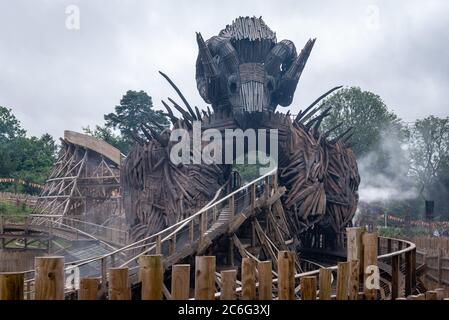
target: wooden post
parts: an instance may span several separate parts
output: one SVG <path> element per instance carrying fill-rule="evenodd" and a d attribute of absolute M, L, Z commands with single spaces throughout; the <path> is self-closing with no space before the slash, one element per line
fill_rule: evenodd
<path fill-rule="evenodd" d="M 229 203 L 230 219 L 232 219 L 234 217 L 235 213 L 235 199 L 233 194 L 229 199 Z"/>
<path fill-rule="evenodd" d="M 177 265 L 173 265 L 172 268 L 171 291 L 171 296 L 173 300 L 189 300 L 190 278 L 190 264 L 179 264 Z"/>
<path fill-rule="evenodd" d="M 130 300 L 130 290 L 128 282 L 128 268 L 109 268 L 109 300 Z"/>
<path fill-rule="evenodd" d="M 252 184 L 250 188 L 251 196 L 251 208 L 254 209 L 256 205 L 256 185 L 254 184 Z"/>
<path fill-rule="evenodd" d="M 107 275 L 107 257 L 103 257 L 101 260 L 101 287 L 102 293 L 103 295 L 106 291 Z"/>
<path fill-rule="evenodd" d="M 236 298 L 236 280 L 237 270 L 227 270 L 225 271 L 221 271 L 221 292 L 220 299 L 223 300 L 235 300 Z"/>
<path fill-rule="evenodd" d="M 172 234 L 174 235 L 169 239 L 169 256 L 173 255 L 176 251 L 176 234 Z"/>
<path fill-rule="evenodd" d="M 142 300 L 162 300 L 163 296 L 162 288 L 163 286 L 163 270 L 162 255 L 145 255 L 140 257 L 139 258 L 140 276 L 142 283 L 142 288 L 141 294 Z"/>
<path fill-rule="evenodd" d="M 316 289 L 317 291 L 316 282 L 316 277 L 314 276 L 307 276 L 305 277 L 301 277 L 300 279 L 301 299 L 302 300 L 316 300 Z"/>
<path fill-rule="evenodd" d="M 425 294 L 425 300 L 437 300 L 437 292 L 435 291 L 427 291 Z"/>
<path fill-rule="evenodd" d="M 36 257 L 35 260 L 35 300 L 64 300 L 64 257 L 60 256 L 50 256 L 46 257 Z"/>
<path fill-rule="evenodd" d="M 378 239 L 377 233 L 364 233 L 362 237 L 363 241 L 364 251 L 364 287 L 365 299 L 369 300 L 373 300 L 377 298 L 378 283 L 374 283 L 370 280 L 376 281 L 376 276 L 375 278 L 374 272 L 378 272 L 377 265 L 377 243 L 378 245 L 377 237 Z M 371 285 L 370 289 L 367 285 Z"/>
<path fill-rule="evenodd" d="M 412 250 L 411 255 L 411 287 L 412 291 L 415 291 L 416 287 L 416 248 Z"/>
<path fill-rule="evenodd" d="M 161 254 L 161 243 L 162 241 L 161 236 L 160 234 L 156 236 L 155 251 L 156 254 Z"/>
<path fill-rule="evenodd" d="M 408 296 L 412 294 L 411 273 L 412 275 L 412 263 L 411 252 L 409 251 L 405 253 L 405 296 Z"/>
<path fill-rule="evenodd" d="M 259 300 L 272 300 L 272 261 L 262 261 L 258 263 L 258 270 L 259 290 Z"/>
<path fill-rule="evenodd" d="M 393 239 L 389 238 L 387 240 L 387 253 L 391 253 L 392 251 L 392 240 Z"/>
<path fill-rule="evenodd" d="M 241 276 L 242 286 L 242 300 L 256 300 L 256 261 L 251 258 L 243 258 L 242 261 L 242 269 L 241 267 L 242 272 Z"/>
<path fill-rule="evenodd" d="M 400 268 L 399 261 L 399 257 L 400 256 L 396 255 L 391 257 L 391 266 L 392 274 L 391 289 L 392 287 L 391 298 L 392 300 L 396 300 L 399 296 L 399 276 Z"/>
<path fill-rule="evenodd" d="M 294 293 L 295 285 L 295 281 L 294 277 L 295 273 L 295 266 L 294 261 L 295 261 L 293 252 L 285 251 L 279 251 L 278 254 L 278 300 L 295 300 L 295 291 Z"/>
<path fill-rule="evenodd" d="M 2 272 L 0 275 L 0 300 L 24 300 L 24 272 Z"/>
<path fill-rule="evenodd" d="M 205 225 L 205 216 L 204 212 L 200 214 L 200 218 L 199 233 L 199 240 L 201 244 L 203 241 L 205 230 L 206 232 Z"/>
<path fill-rule="evenodd" d="M 192 244 L 193 244 L 194 240 L 194 219 L 191 219 L 189 225 L 189 243 Z"/>
<path fill-rule="evenodd" d="M 331 294 L 332 276 L 332 272 L 330 269 L 326 268 L 320 268 L 319 275 L 319 299 L 322 300 L 330 300 L 331 298 Z"/>
<path fill-rule="evenodd" d="M 215 278 L 216 260 L 215 256 L 195 256 L 195 300 L 214 300 L 215 290 Z"/>
<path fill-rule="evenodd" d="M 359 261 L 357 260 L 353 260 L 349 261 L 349 281 L 348 288 L 349 286 L 348 295 L 348 299 L 351 300 L 358 300 L 359 290 Z"/>
<path fill-rule="evenodd" d="M 265 186 L 264 194 L 265 198 L 269 199 L 268 198 L 270 193 L 269 182 L 269 176 L 266 176 L 264 179 L 264 188 Z"/>
<path fill-rule="evenodd" d="M 349 262 L 339 262 L 338 264 L 337 275 L 336 296 L 336 300 L 347 300 L 348 298 L 348 288 L 349 266 Z"/>
<path fill-rule="evenodd" d="M 433 290 L 437 293 L 437 300 L 442 300 L 446 298 L 446 290 L 443 288 L 437 288 Z"/>
<path fill-rule="evenodd" d="M 364 264 L 363 260 L 364 256 L 362 236 L 365 231 L 365 227 L 352 227 L 350 228 L 346 228 L 347 236 L 347 261 L 355 260 L 359 260 L 359 266 L 360 270 L 359 275 L 363 277 L 364 269 Z"/>
<path fill-rule="evenodd" d="M 442 284 L 442 269 L 443 253 L 441 248 L 438 249 L 437 267 L 438 268 L 437 272 L 438 282 L 438 286 L 441 286 Z"/>
<path fill-rule="evenodd" d="M 100 283 L 100 278 L 82 278 L 80 281 L 80 286 L 78 299 L 81 300 L 97 300 L 98 290 Z"/>

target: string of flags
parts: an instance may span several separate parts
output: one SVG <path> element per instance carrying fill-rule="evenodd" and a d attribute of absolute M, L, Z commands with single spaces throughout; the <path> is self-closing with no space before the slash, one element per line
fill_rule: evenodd
<path fill-rule="evenodd" d="M 409 223 L 410 225 L 424 227 L 441 228 L 441 227 L 445 228 L 449 228 L 449 221 L 432 221 L 414 220 L 410 220 Z M 389 221 L 401 223 L 405 223 L 407 219 L 402 218 L 389 214 L 387 214 L 387 220 Z"/>
<path fill-rule="evenodd" d="M 34 188 L 39 189 L 43 189 L 43 186 L 39 184 L 26 181 L 21 179 L 11 178 L 0 178 L 0 183 L 11 183 L 25 185 Z"/>

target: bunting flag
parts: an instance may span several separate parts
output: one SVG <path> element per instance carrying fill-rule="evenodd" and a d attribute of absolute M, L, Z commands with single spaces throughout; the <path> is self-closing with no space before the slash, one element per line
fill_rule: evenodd
<path fill-rule="evenodd" d="M 25 185 L 34 188 L 39 189 L 43 189 L 43 185 L 38 184 L 26 181 L 21 179 L 9 178 L 0 178 L 0 183 L 11 183 Z"/>

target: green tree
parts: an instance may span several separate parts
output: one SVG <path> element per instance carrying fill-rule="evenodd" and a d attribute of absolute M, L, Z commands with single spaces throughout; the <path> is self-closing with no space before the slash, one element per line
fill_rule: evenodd
<path fill-rule="evenodd" d="M 421 120 L 417 120 L 411 130 L 410 152 L 412 160 L 411 170 L 413 175 L 419 183 L 420 195 L 427 199 L 435 195 L 432 191 L 432 187 L 443 182 L 448 175 L 449 161 L 449 118 L 441 118 L 430 116 Z"/>
<path fill-rule="evenodd" d="M 137 135 L 146 140 L 146 139 L 141 129 L 141 125 L 150 127 L 157 132 L 160 132 L 162 127 L 167 127 L 169 124 L 167 117 L 160 111 L 153 110 L 153 105 L 151 97 L 145 91 L 135 91 L 129 90 L 122 98 L 119 105 L 115 106 L 115 113 L 110 113 L 104 116 L 106 128 L 118 129 L 125 140 L 129 141 L 133 141 L 133 136 Z"/>
<path fill-rule="evenodd" d="M 3 143 L 17 137 L 23 137 L 25 134 L 25 130 L 22 129 L 18 120 L 12 113 L 12 110 L 2 106 L 0 106 L 0 143 Z"/>
<path fill-rule="evenodd" d="M 326 99 L 321 104 L 322 108 L 331 107 L 330 115 L 323 120 L 322 127 L 323 132 L 335 126 L 340 123 L 344 124 L 332 132 L 331 137 L 337 136 L 345 131 L 348 127 L 353 127 L 353 135 L 351 139 L 352 148 L 357 156 L 360 157 L 377 148 L 382 139 L 383 135 L 405 135 L 399 119 L 393 112 L 389 111 L 382 99 L 377 95 L 368 91 L 363 91 L 358 87 L 343 88 Z"/>

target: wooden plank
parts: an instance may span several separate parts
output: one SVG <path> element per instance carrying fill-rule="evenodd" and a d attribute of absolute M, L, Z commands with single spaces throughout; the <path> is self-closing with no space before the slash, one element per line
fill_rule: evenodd
<path fill-rule="evenodd" d="M 364 270 L 364 266 L 363 257 L 364 259 L 363 244 L 362 237 L 364 232 L 366 231 L 364 227 L 352 227 L 350 228 L 346 228 L 347 238 L 347 261 L 358 260 L 359 264 L 360 272 L 359 271 L 360 276 L 363 276 Z"/>
<path fill-rule="evenodd" d="M 295 281 L 294 277 L 295 273 L 294 258 L 294 253 L 289 251 L 279 251 L 278 256 L 278 300 L 295 300 L 295 293 L 294 291 L 295 287 Z"/>
<path fill-rule="evenodd" d="M 272 300 L 272 261 L 260 261 L 258 264 L 258 269 L 259 289 L 259 300 Z"/>
<path fill-rule="evenodd" d="M 172 266 L 171 292 L 171 296 L 173 300 L 189 300 L 190 282 L 190 264 L 178 264 Z"/>
<path fill-rule="evenodd" d="M 316 277 L 314 276 L 307 276 L 305 277 L 301 277 L 300 280 L 301 296 L 301 300 L 316 300 L 316 289 L 317 291 L 316 282 Z"/>
<path fill-rule="evenodd" d="M 319 299 L 322 300 L 331 300 L 331 294 L 332 276 L 332 272 L 330 269 L 326 268 L 320 268 L 319 273 Z"/>
<path fill-rule="evenodd" d="M 35 277 L 35 300 L 64 300 L 64 257 L 60 256 L 49 256 L 47 257 L 35 257 L 35 268 L 36 272 Z"/>
<path fill-rule="evenodd" d="M 227 270 L 225 271 L 221 271 L 221 292 L 220 299 L 223 300 L 235 300 L 236 298 L 236 280 L 237 270 Z"/>
<path fill-rule="evenodd" d="M 142 283 L 141 294 L 142 300 L 162 300 L 163 294 L 162 290 L 163 282 L 163 272 L 162 255 L 146 255 L 139 257 L 139 270 L 140 278 Z"/>
<path fill-rule="evenodd" d="M 195 300 L 214 300 L 215 290 L 215 276 L 216 260 L 215 256 L 195 256 Z"/>
<path fill-rule="evenodd" d="M 243 258 L 242 261 L 241 275 L 242 287 L 242 300 L 256 300 L 256 261 L 251 258 Z"/>

